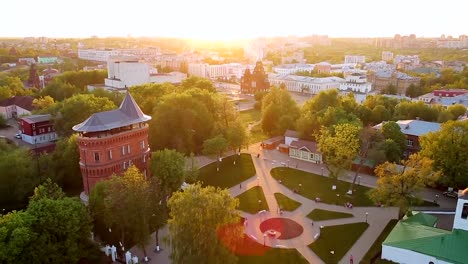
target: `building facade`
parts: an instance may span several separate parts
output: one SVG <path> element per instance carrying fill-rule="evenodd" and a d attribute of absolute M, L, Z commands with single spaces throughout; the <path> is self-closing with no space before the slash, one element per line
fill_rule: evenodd
<path fill-rule="evenodd" d="M 31 114 L 31 112 L 34 108 L 32 104 L 34 98 L 30 96 L 17 96 L 6 99 L 2 101 L 0 101 L 0 113 L 5 119 L 21 117 L 22 116 Z"/>
<path fill-rule="evenodd" d="M 350 64 L 365 63 L 365 56 L 359 55 L 346 55 L 344 61 L 345 64 Z"/>
<path fill-rule="evenodd" d="M 318 78 L 303 76 L 289 75 L 269 74 L 268 77 L 271 84 L 279 87 L 280 85 L 284 84 L 287 90 L 293 92 L 297 92 L 313 94 L 318 94 L 320 91 L 332 89 L 338 89 L 341 83 L 345 82 L 344 78 L 336 77 L 330 77 Z"/>
<path fill-rule="evenodd" d="M 279 74 L 295 74 L 295 73 L 303 71 L 304 72 L 310 72 L 314 70 L 314 65 L 312 64 L 307 64 L 298 63 L 294 64 L 287 64 L 279 65 L 275 67 L 273 67 L 273 71 Z"/>
<path fill-rule="evenodd" d="M 53 64 L 58 62 L 58 58 L 56 57 L 39 57 L 38 55 L 37 60 L 38 64 Z"/>
<path fill-rule="evenodd" d="M 412 84 L 416 86 L 420 85 L 421 78 L 417 77 L 410 76 L 402 72 L 390 70 L 375 71 L 377 72 L 370 71 L 368 74 L 368 78 L 372 85 L 375 91 L 381 91 L 387 88 L 391 85 L 395 87 L 398 94 L 405 94 L 408 87 Z"/>
<path fill-rule="evenodd" d="M 350 91 L 354 92 L 367 93 L 371 91 L 372 89 L 372 84 L 368 82 L 367 83 L 367 78 L 365 74 L 354 73 L 352 74 L 347 76 L 345 82 L 340 83 L 339 89 L 342 91 Z"/>
<path fill-rule="evenodd" d="M 260 91 L 268 91 L 270 88 L 270 84 L 269 79 L 267 75 L 264 70 L 263 64 L 259 60 L 256 65 L 252 73 L 250 73 L 250 69 L 246 69 L 241 79 L 241 93 L 248 94 L 253 94 Z"/>
<path fill-rule="evenodd" d="M 134 165 L 146 176 L 147 174 L 150 155 L 150 149 L 148 143 L 148 121 L 152 118 L 143 113 L 130 94 L 127 93 L 122 103 L 118 109 L 104 112 L 96 113 L 83 122 L 73 127 L 73 130 L 79 133 L 78 142 L 80 157 L 79 163 L 82 175 L 84 190 L 84 194 L 87 196 L 97 182 L 110 178 L 114 174 L 118 175 L 124 173 L 127 168 Z"/>
<path fill-rule="evenodd" d="M 393 60 L 393 56 L 394 56 L 393 52 L 387 51 L 383 51 L 382 54 L 382 61 L 384 61 L 388 62 Z"/>
<path fill-rule="evenodd" d="M 34 115 L 26 116 L 20 119 L 20 123 L 21 129 L 22 135 L 21 133 L 22 140 L 30 144 L 40 144 L 48 142 L 56 141 L 58 138 L 53 126 L 53 122 L 50 113 L 45 115 Z"/>

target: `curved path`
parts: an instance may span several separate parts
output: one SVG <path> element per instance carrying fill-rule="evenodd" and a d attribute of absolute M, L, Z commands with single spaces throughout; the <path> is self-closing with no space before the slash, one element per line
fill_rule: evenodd
<path fill-rule="evenodd" d="M 247 224 L 245 232 L 261 244 L 265 244 L 271 247 L 291 248 L 295 248 L 311 263 L 323 263 L 323 261 L 311 250 L 306 246 L 314 242 L 313 236 L 319 232 L 320 226 L 329 226 L 360 222 L 366 222 L 365 216 L 367 211 L 369 226 L 339 263 L 347 263 L 351 253 L 356 263 L 360 261 L 365 254 L 390 220 L 398 217 L 398 208 L 358 207 L 351 209 L 340 206 L 322 203 L 318 203 L 293 192 L 289 189 L 281 184 L 272 177 L 270 173 L 271 169 L 275 167 L 283 166 L 289 157 L 286 155 L 274 150 L 269 151 L 265 150 L 251 149 L 256 151 L 251 151 L 252 159 L 256 169 L 257 175 L 243 182 L 241 189 L 237 186 L 230 188 L 230 192 L 232 196 L 236 196 L 259 184 L 262 188 L 269 208 L 268 212 L 254 214 L 254 215 L 242 212 L 242 216 L 247 219 Z M 269 237 L 264 237 L 260 229 L 260 223 L 268 218 L 279 217 L 277 201 L 274 196 L 276 192 L 281 193 L 296 201 L 300 202 L 301 206 L 292 212 L 284 211 L 281 217 L 292 219 L 303 226 L 304 232 L 298 237 L 286 240 L 279 240 Z M 311 220 L 305 216 L 316 208 L 340 212 L 344 212 L 353 214 L 352 218 L 337 219 L 322 221 L 316 221 L 312 227 Z M 257 153 L 260 153 L 261 158 L 257 158 Z"/>

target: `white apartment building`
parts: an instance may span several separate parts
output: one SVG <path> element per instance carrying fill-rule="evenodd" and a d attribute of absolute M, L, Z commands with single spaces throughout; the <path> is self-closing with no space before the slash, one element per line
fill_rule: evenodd
<path fill-rule="evenodd" d="M 420 64 L 420 60 L 418 55 L 397 55 L 394 57 L 393 64 L 405 63 L 409 63 L 413 65 L 418 65 Z"/>
<path fill-rule="evenodd" d="M 365 56 L 359 55 L 346 55 L 345 58 L 344 63 L 346 64 L 350 64 L 365 63 Z"/>
<path fill-rule="evenodd" d="M 99 49 L 78 49 L 78 58 L 81 59 L 85 60 L 96 61 L 107 62 L 108 58 L 112 56 L 116 56 L 120 55 L 118 50 L 106 49 L 101 50 Z"/>
<path fill-rule="evenodd" d="M 210 65 L 206 63 L 188 63 L 188 72 L 191 76 L 195 76 L 214 79 L 219 78 L 235 78 L 240 79 L 244 71 L 248 68 L 253 71 L 254 65 L 244 65 L 237 63 L 233 63 L 217 65 Z"/>
<path fill-rule="evenodd" d="M 157 56 L 160 52 L 159 48 L 149 48 L 147 49 L 78 49 L 78 58 L 85 60 L 96 61 L 106 62 L 112 56 L 135 56 L 139 58 L 153 57 Z"/>
<path fill-rule="evenodd" d="M 132 57 L 111 57 L 108 61 L 107 67 L 108 71 L 108 78 L 105 79 L 105 85 L 119 89 L 121 89 L 150 82 L 150 68 L 148 64 L 144 63 L 140 63 L 136 58 Z"/>
<path fill-rule="evenodd" d="M 383 51 L 382 54 L 382 60 L 387 62 L 393 60 L 393 56 L 394 56 L 393 52 L 387 51 Z"/>
<path fill-rule="evenodd" d="M 332 89 L 338 89 L 341 83 L 345 82 L 344 78 L 336 77 L 314 78 L 313 77 L 290 75 L 284 75 L 269 73 L 268 78 L 271 85 L 278 86 L 282 84 L 286 85 L 287 90 L 293 92 L 300 92 L 312 94 L 318 94 L 320 91 Z"/>
<path fill-rule="evenodd" d="M 341 83 L 340 82 L 339 90 L 344 91 L 349 91 L 363 93 L 367 93 L 371 91 L 372 89 L 372 84 L 368 82 L 367 83 L 367 78 L 365 74 L 355 73 L 352 74 L 346 77 L 346 81 Z"/>
<path fill-rule="evenodd" d="M 294 74 L 301 71 L 305 71 L 309 72 L 313 71 L 314 67 L 314 65 L 312 64 L 282 64 L 284 65 L 279 65 L 275 67 L 273 67 L 273 71 L 279 74 L 283 75 L 290 74 Z"/>

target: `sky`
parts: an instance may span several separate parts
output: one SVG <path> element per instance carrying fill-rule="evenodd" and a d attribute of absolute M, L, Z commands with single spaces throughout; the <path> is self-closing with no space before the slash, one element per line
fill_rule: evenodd
<path fill-rule="evenodd" d="M 332 37 L 392 37 L 396 34 L 405 35 L 414 34 L 418 37 L 438 37 L 443 34 L 457 37 L 464 34 L 468 35 L 468 0 L 395 0 L 389 1 L 373 0 L 234 0 L 57 0 L 2 0 L 2 24 L 0 28 L 0 37 L 60 37 L 121 36 L 176 37 L 212 40 L 225 40 L 292 35 L 301 36 L 316 34 Z"/>

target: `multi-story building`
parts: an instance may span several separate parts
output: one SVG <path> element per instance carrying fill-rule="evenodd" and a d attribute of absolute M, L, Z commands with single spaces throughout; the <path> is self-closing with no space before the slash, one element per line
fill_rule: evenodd
<path fill-rule="evenodd" d="M 365 56 L 359 55 L 346 55 L 344 61 L 345 64 L 350 64 L 365 63 Z"/>
<path fill-rule="evenodd" d="M 37 62 L 40 64 L 53 64 L 58 62 L 58 58 L 56 57 L 39 57 L 38 55 L 37 60 Z"/>
<path fill-rule="evenodd" d="M 368 82 L 367 83 L 367 78 L 365 74 L 355 73 L 352 74 L 347 76 L 345 82 L 340 83 L 339 90 L 344 91 L 350 91 L 354 92 L 367 93 L 371 91 L 372 89 L 372 84 Z"/>
<path fill-rule="evenodd" d="M 24 64 L 29 65 L 34 64 L 36 63 L 35 59 L 30 57 L 31 58 L 19 58 L 18 61 L 19 64 Z"/>
<path fill-rule="evenodd" d="M 264 70 L 263 64 L 259 60 L 256 65 L 252 73 L 251 74 L 250 69 L 246 69 L 244 74 L 241 79 L 241 93 L 248 94 L 253 94 L 259 91 L 268 91 L 270 87 L 270 83 L 267 75 Z"/>
<path fill-rule="evenodd" d="M 427 104 L 436 104 L 441 105 L 447 108 L 452 105 L 460 104 L 468 108 L 468 90 L 462 89 L 439 89 L 427 94 L 418 97 L 418 100 L 423 102 Z"/>
<path fill-rule="evenodd" d="M 328 74 L 331 73 L 331 69 L 332 65 L 330 63 L 326 62 L 321 62 L 316 64 L 315 63 L 314 70 L 318 73 L 324 73 Z"/>
<path fill-rule="evenodd" d="M 80 154 L 80 159 L 79 163 L 83 181 L 84 191 L 81 196 L 84 201 L 87 201 L 87 197 L 94 186 L 98 182 L 109 178 L 114 174 L 122 174 L 130 166 L 135 165 L 146 177 L 147 173 L 150 155 L 150 149 L 148 143 L 148 132 L 149 130 L 147 122 L 152 118 L 143 113 L 130 94 L 127 92 L 126 96 L 118 109 L 93 114 L 87 119 L 81 123 L 74 126 L 73 130 L 79 133 L 77 140 Z"/>
<path fill-rule="evenodd" d="M 406 149 L 404 153 L 405 157 L 407 157 L 412 154 L 418 152 L 421 148 L 419 141 L 419 137 L 423 135 L 427 134 L 431 132 L 436 132 L 440 130 L 441 125 L 440 123 L 430 122 L 419 120 L 400 120 L 395 122 L 399 125 L 401 131 L 406 137 Z M 385 122 L 383 122 L 373 127 L 375 129 L 382 129 L 382 127 Z"/>
<path fill-rule="evenodd" d="M 5 119 L 14 118 L 20 117 L 24 115 L 30 115 L 32 110 L 34 109 L 32 103 L 34 99 L 34 98 L 30 96 L 16 96 L 0 101 L 0 114 L 1 116 L 2 114 Z"/>
<path fill-rule="evenodd" d="M 304 76 L 288 75 L 282 75 L 270 73 L 267 77 L 272 85 L 279 86 L 283 84 L 285 85 L 287 90 L 293 92 L 298 92 L 314 94 L 318 94 L 320 91 L 332 89 L 338 89 L 341 83 L 345 81 L 343 78 L 332 76 L 334 77 L 317 78 Z"/>
<path fill-rule="evenodd" d="M 314 70 L 314 65 L 312 64 L 308 64 L 296 63 L 294 64 L 286 64 L 280 65 L 273 67 L 273 71 L 279 74 L 294 74 L 301 71 L 310 72 Z"/>
<path fill-rule="evenodd" d="M 368 75 L 369 80 L 376 91 L 381 91 L 387 88 L 392 84 L 396 89 L 398 94 L 405 94 L 408 87 L 412 84 L 416 86 L 420 86 L 420 78 L 411 76 L 401 72 L 390 70 L 375 71 L 377 72 L 370 71 Z"/>
<path fill-rule="evenodd" d="M 144 63 L 140 63 L 136 58 L 132 57 L 110 57 L 107 64 L 108 72 L 108 78 L 105 79 L 105 85 L 119 89 L 127 88 L 131 86 L 144 84 L 150 82 L 150 68 L 148 64 Z"/>
<path fill-rule="evenodd" d="M 393 56 L 394 56 L 393 52 L 387 51 L 383 51 L 382 54 L 382 60 L 388 62 L 388 61 L 392 61 L 393 60 Z"/>
<path fill-rule="evenodd" d="M 158 56 L 160 52 L 160 48 L 148 48 L 146 49 L 78 49 L 78 58 L 85 60 L 107 62 L 110 57 L 115 56 L 133 56 L 139 58 L 145 58 Z"/>
<path fill-rule="evenodd" d="M 239 63 L 233 63 L 214 65 L 210 65 L 206 63 L 188 63 L 188 73 L 192 76 L 196 76 L 206 78 L 215 79 L 219 78 L 232 79 L 239 79 L 242 77 L 242 73 L 247 69 L 253 70 L 255 66 L 251 65 L 243 65 Z"/>
<path fill-rule="evenodd" d="M 53 126 L 53 122 L 50 113 L 45 115 L 34 115 L 26 116 L 20 119 L 20 123 L 21 129 L 22 135 L 21 133 L 22 140 L 30 144 L 40 144 L 54 141 L 58 138 Z"/>

